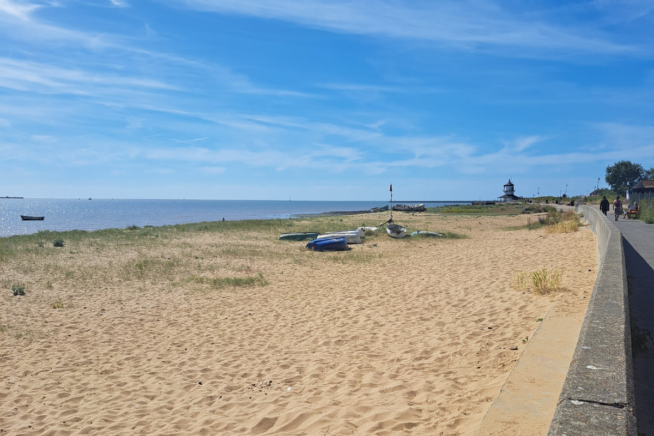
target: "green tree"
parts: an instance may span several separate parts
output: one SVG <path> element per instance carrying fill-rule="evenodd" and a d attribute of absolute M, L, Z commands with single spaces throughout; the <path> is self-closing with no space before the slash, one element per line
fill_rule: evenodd
<path fill-rule="evenodd" d="M 654 167 L 653 167 L 644 172 L 643 179 L 648 180 L 654 180 Z"/>
<path fill-rule="evenodd" d="M 641 164 L 633 163 L 629 161 L 620 161 L 611 166 L 607 166 L 605 180 L 610 185 L 612 190 L 622 195 L 626 194 L 626 190 L 630 188 L 644 177 L 645 171 Z"/>

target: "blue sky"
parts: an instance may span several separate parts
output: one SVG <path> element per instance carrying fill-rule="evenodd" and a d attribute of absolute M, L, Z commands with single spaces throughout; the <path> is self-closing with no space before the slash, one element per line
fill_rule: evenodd
<path fill-rule="evenodd" d="M 124 0 L 32 1 L 0 0 L 0 196 L 63 197 L 245 199 L 385 200 L 390 182 L 398 199 L 490 199 L 502 194 L 502 186 L 511 176 L 519 195 L 557 194 L 568 185 L 569 194 L 591 191 L 608 164 L 624 158 L 654 167 L 654 2 L 601 0 L 577 2 L 522 1 L 443 1 L 187 0 L 137 1 Z"/>

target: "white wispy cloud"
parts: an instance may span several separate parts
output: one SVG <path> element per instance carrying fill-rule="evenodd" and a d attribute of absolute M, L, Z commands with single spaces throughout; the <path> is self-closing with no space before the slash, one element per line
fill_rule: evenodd
<path fill-rule="evenodd" d="M 190 143 L 202 141 L 203 141 L 209 138 L 207 137 L 203 137 L 199 138 L 184 140 L 180 140 L 174 139 L 171 141 L 178 143 Z"/>
<path fill-rule="evenodd" d="M 106 89 L 106 87 L 133 87 L 166 89 L 171 90 L 176 88 L 161 81 L 148 78 L 130 77 L 123 74 L 105 74 L 77 69 L 62 68 L 48 64 L 5 58 L 0 58 L 0 86 L 16 90 L 38 92 L 58 92 L 78 94 L 88 94 L 91 86 L 97 89 Z"/>
<path fill-rule="evenodd" d="M 511 141 L 504 141 L 505 145 L 509 151 L 521 152 L 531 147 L 535 144 L 549 139 L 549 137 L 538 135 L 532 135 L 530 136 L 522 137 L 518 137 Z"/>
<path fill-rule="evenodd" d="M 41 5 L 11 1 L 13 0 L 0 0 L 0 14 L 5 14 L 17 18 L 22 21 L 26 21 L 30 20 L 30 16 L 32 12 L 38 9 Z"/>
<path fill-rule="evenodd" d="M 0 0 L 0 32 L 10 41 L 32 44 L 35 49 L 47 51 L 49 46 L 61 51 L 61 44 L 66 44 L 75 49 L 84 49 L 88 66 L 79 61 L 73 69 L 42 62 L 32 62 L 5 57 L 0 65 L 0 78 L 4 78 L 4 86 L 25 90 L 28 82 L 61 89 L 65 87 L 58 81 L 71 82 L 75 81 L 99 84 L 111 84 L 148 87 L 173 90 L 177 88 L 169 83 L 154 79 L 133 77 L 126 77 L 124 72 L 140 68 L 143 62 L 157 62 L 159 75 L 184 81 L 195 76 L 212 82 L 216 88 L 230 92 L 257 96 L 309 98 L 323 98 L 317 95 L 290 89 L 280 89 L 260 86 L 252 82 L 247 76 L 217 63 L 183 56 L 173 53 L 144 48 L 141 40 L 133 36 L 106 32 L 80 31 L 69 25 L 65 26 L 43 20 L 33 13 L 39 9 L 45 10 L 47 6 L 8 0 Z M 113 70 L 116 66 L 104 60 L 110 52 L 113 58 L 121 58 L 120 73 L 113 76 L 96 72 L 105 63 L 108 70 Z M 154 35 L 148 24 L 144 25 L 149 38 Z M 116 0 L 116 7 L 127 3 Z M 65 92 L 76 92 L 72 87 Z"/>
<path fill-rule="evenodd" d="M 381 0 L 363 0 L 354 2 L 345 0 L 270 0 L 263 2 L 255 0 L 185 0 L 183 5 L 194 9 L 222 13 L 246 15 L 291 22 L 310 27 L 361 35 L 374 35 L 395 38 L 405 38 L 438 42 L 466 49 L 481 46 L 497 46 L 518 47 L 542 50 L 562 50 L 612 54 L 638 54 L 641 48 L 610 41 L 597 30 L 566 28 L 554 23 L 541 22 L 519 14 L 509 12 L 499 4 L 486 0 L 462 1 L 412 2 Z"/>
<path fill-rule="evenodd" d="M 112 5 L 116 7 L 124 8 L 125 7 L 129 7 L 129 4 L 126 2 L 122 0 L 109 0 Z"/>

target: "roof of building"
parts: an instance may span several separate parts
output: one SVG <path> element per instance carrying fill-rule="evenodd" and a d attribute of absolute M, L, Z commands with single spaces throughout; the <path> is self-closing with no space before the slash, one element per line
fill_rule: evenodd
<path fill-rule="evenodd" d="M 630 189 L 654 189 L 654 180 L 641 180 L 634 186 Z"/>
<path fill-rule="evenodd" d="M 510 179 L 509 179 L 508 183 L 503 186 L 514 186 Z"/>
<path fill-rule="evenodd" d="M 511 194 L 506 194 L 496 198 L 507 198 L 516 199 L 520 199 L 523 197 L 519 197 L 515 195 Z"/>

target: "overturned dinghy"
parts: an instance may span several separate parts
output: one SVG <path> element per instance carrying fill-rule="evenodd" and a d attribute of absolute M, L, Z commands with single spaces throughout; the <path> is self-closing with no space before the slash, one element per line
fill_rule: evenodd
<path fill-rule="evenodd" d="M 347 245 L 346 238 L 325 238 L 323 239 L 317 239 L 310 242 L 306 245 L 306 249 L 322 252 L 323 251 L 342 251 L 348 249 Z"/>
<path fill-rule="evenodd" d="M 344 238 L 347 244 L 361 244 L 362 242 L 361 237 L 359 233 L 353 232 L 341 232 L 337 233 L 331 233 L 320 235 L 316 238 L 319 240 L 324 239 L 333 239 Z"/>
<path fill-rule="evenodd" d="M 283 234 L 278 238 L 281 240 L 300 241 L 309 240 L 313 240 L 318 237 L 319 233 L 315 232 L 302 232 L 300 233 L 291 233 Z"/>
<path fill-rule="evenodd" d="M 397 204 L 392 207 L 392 209 L 396 211 L 415 212 L 421 212 L 426 210 L 425 205 L 423 204 L 415 204 L 411 205 L 407 204 Z"/>
<path fill-rule="evenodd" d="M 365 229 L 363 228 L 358 228 L 356 229 L 340 231 L 336 231 L 326 232 L 325 234 L 337 235 L 338 234 L 356 234 L 360 236 L 360 237 L 364 237 L 365 235 Z"/>
<path fill-rule="evenodd" d="M 374 213 L 385 211 L 388 211 L 390 206 L 386 205 L 382 207 L 375 207 L 370 210 L 373 214 Z"/>
<path fill-rule="evenodd" d="M 395 224 L 389 224 L 386 226 L 386 230 L 389 236 L 393 238 L 400 239 L 404 238 L 407 234 L 407 230 L 405 227 Z"/>
<path fill-rule="evenodd" d="M 411 233 L 411 237 L 426 237 L 441 238 L 445 237 L 445 235 L 441 233 L 432 232 L 426 231 L 416 231 Z"/>

